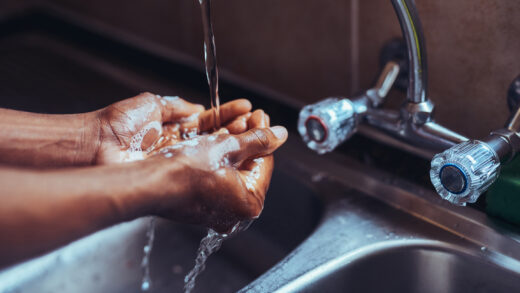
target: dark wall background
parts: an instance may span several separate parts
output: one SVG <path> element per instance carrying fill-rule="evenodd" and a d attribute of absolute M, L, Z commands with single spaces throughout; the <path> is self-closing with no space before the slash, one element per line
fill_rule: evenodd
<path fill-rule="evenodd" d="M 400 36 L 398 24 L 389 0 L 213 0 L 214 20 L 219 66 L 251 81 L 256 82 L 305 102 L 313 102 L 330 95 L 348 95 L 371 85 L 379 69 L 378 58 L 379 50 L 388 39 Z M 502 0 L 416 0 L 426 36 L 429 64 L 430 96 L 437 105 L 437 118 L 449 127 L 475 137 L 485 136 L 490 130 L 503 126 L 508 114 L 505 96 L 510 82 L 520 71 L 520 1 Z M 202 60 L 202 33 L 199 8 L 197 0 L 150 0 L 146 1 L 124 0 L 97 1 L 65 0 L 48 0 L 52 4 L 139 37 L 151 44 L 157 44 Z M 36 3 L 41 1 L 10 1 L 4 1 L 4 8 Z"/>

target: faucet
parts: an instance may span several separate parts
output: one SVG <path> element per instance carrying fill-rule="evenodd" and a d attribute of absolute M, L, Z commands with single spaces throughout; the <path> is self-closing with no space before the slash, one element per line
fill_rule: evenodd
<path fill-rule="evenodd" d="M 468 202 L 474 202 L 494 181 L 498 176 L 500 164 L 509 161 L 517 154 L 520 147 L 520 110 L 518 106 L 509 120 L 507 127 L 493 132 L 483 140 L 472 140 L 437 123 L 433 117 L 435 105 L 429 98 L 427 88 L 427 57 L 423 32 L 414 0 L 391 0 L 406 44 L 408 63 L 408 82 L 406 98 L 399 111 L 378 108 L 384 103 L 387 94 L 394 84 L 401 68 L 397 62 L 390 61 L 385 65 L 375 86 L 355 98 L 336 97 L 328 98 L 317 103 L 305 106 L 300 113 L 298 123 L 298 130 L 307 146 L 320 154 L 330 152 L 358 131 L 381 142 L 401 148 L 427 159 L 432 159 L 430 175 L 433 186 L 441 197 L 457 205 L 464 205 Z"/>
<path fill-rule="evenodd" d="M 431 162 L 430 178 L 433 185 L 440 196 L 454 204 L 464 206 L 468 203 L 474 203 L 482 193 L 486 191 L 499 176 L 500 166 L 509 162 L 517 155 L 520 150 L 520 74 L 512 83 L 508 92 L 508 102 L 512 112 L 504 128 L 493 131 L 485 138 L 480 140 L 470 140 L 456 145 L 434 156 Z"/>

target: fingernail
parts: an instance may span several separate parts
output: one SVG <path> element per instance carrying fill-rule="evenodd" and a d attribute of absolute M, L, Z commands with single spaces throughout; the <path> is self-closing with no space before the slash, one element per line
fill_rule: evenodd
<path fill-rule="evenodd" d="M 251 109 L 252 109 L 252 105 L 250 101 L 246 99 L 244 99 L 244 104 L 246 108 Z"/>
<path fill-rule="evenodd" d="M 273 133 L 276 137 L 277 138 L 281 140 L 286 139 L 288 135 L 287 130 L 286 131 L 285 127 L 279 126 L 275 126 L 270 128 Z"/>

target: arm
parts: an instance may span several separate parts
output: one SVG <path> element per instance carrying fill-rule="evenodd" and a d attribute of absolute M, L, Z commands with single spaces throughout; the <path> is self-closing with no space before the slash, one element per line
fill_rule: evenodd
<path fill-rule="evenodd" d="M 178 97 L 162 97 L 147 92 L 134 97 L 121 101 L 94 112 L 69 115 L 50 115 L 0 109 L 0 163 L 15 165 L 44 167 L 97 165 L 122 162 L 134 136 L 139 133 L 145 131 L 141 147 L 144 151 L 157 141 L 166 126 L 177 123 L 181 132 L 185 129 L 201 132 L 212 130 L 213 115 L 211 110 L 204 111 L 204 106 L 190 103 Z M 249 101 L 243 99 L 229 102 L 221 106 L 221 116 L 226 128 L 232 133 L 240 133 L 247 129 L 244 118 L 248 117 L 251 106 Z"/>
<path fill-rule="evenodd" d="M 181 222 L 205 225 L 224 231 L 240 220 L 256 217 L 261 213 L 273 166 L 272 152 L 286 140 L 287 132 L 281 126 L 269 129 L 253 129 L 238 135 L 224 133 L 208 135 L 198 137 L 198 144 L 182 143 L 163 149 L 149 159 L 137 162 L 61 170 L 41 171 L 0 168 L 0 236 L 0 267 L 43 253 L 98 230 L 120 222 L 152 214 Z M 255 112 L 251 118 L 264 121 L 263 112 Z M 229 161 L 215 169 L 215 162 L 222 162 Z M 252 160 L 263 155 L 265 160 Z"/>
<path fill-rule="evenodd" d="M 0 185 L 2 189 L 0 196 L 0 233 L 2 240 L 0 244 L 0 267 L 49 251 L 91 233 L 114 224 L 151 214 L 156 203 L 153 199 L 164 184 L 166 177 L 170 182 L 167 192 L 172 205 L 178 196 L 185 193 L 186 186 L 180 164 L 164 160 L 147 160 L 139 162 L 62 170 L 31 171 L 27 170 L 0 168 Z"/>
<path fill-rule="evenodd" d="M 0 168 L 0 185 L 2 189 L 0 196 L 0 233 L 2 240 L 0 244 L 0 267 L 28 257 L 35 256 L 105 227 L 150 213 L 149 202 L 138 200 L 149 196 L 148 189 L 143 187 L 157 185 L 160 175 L 159 166 L 151 161 L 115 165 L 62 170 L 32 171 L 20 169 Z M 170 164 L 167 169 L 175 174 L 175 164 Z M 171 190 L 171 194 L 178 194 L 176 188 Z"/>
<path fill-rule="evenodd" d="M 38 114 L 4 109 L 0 109 L 0 155 L 0 163 L 27 166 L 56 166 L 89 165 L 93 162 L 95 153 L 99 145 L 100 126 L 98 121 L 93 113 L 66 115 L 58 115 Z"/>

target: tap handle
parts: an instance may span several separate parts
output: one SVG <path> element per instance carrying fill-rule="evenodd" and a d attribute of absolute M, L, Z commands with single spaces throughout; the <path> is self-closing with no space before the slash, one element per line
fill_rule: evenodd
<path fill-rule="evenodd" d="M 512 82 L 508 90 L 507 96 L 507 100 L 509 108 L 511 112 L 515 111 L 519 108 L 520 102 L 520 75 L 518 75 Z"/>
<path fill-rule="evenodd" d="M 365 95 L 369 98 L 371 102 L 373 107 L 377 107 L 381 105 L 384 101 L 386 97 L 395 83 L 398 77 L 400 72 L 400 68 L 399 64 L 394 61 L 389 61 L 384 67 L 374 87 L 366 92 Z"/>
<path fill-rule="evenodd" d="M 331 97 L 317 103 L 305 106 L 300 112 L 298 123 L 298 130 L 307 146 L 320 154 L 332 151 L 340 144 L 352 136 L 357 131 L 357 126 L 369 108 L 376 107 L 380 105 L 386 97 L 394 83 L 399 73 L 400 67 L 396 62 L 390 61 L 386 65 L 382 71 L 376 85 L 359 97 L 352 99 Z"/>
<path fill-rule="evenodd" d="M 361 115 L 356 109 L 355 103 L 348 99 L 344 98 L 334 98 L 328 98 L 315 104 L 305 106 L 300 112 L 298 123 L 298 130 L 307 146 L 320 154 L 323 154 L 331 151 L 354 134 Z"/>
<path fill-rule="evenodd" d="M 454 204 L 464 206 L 468 203 L 474 203 L 482 193 L 486 191 L 497 178 L 500 171 L 500 158 L 492 146 L 485 142 L 477 140 L 471 140 L 456 145 L 445 151 L 434 156 L 431 165 L 430 175 L 431 181 L 437 192 L 442 198 L 449 201 Z"/>

